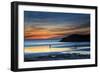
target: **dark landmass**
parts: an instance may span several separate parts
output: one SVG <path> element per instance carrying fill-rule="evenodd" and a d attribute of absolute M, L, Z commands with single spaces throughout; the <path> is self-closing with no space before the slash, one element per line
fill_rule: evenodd
<path fill-rule="evenodd" d="M 77 34 L 73 34 L 71 35 L 70 35 L 61 39 L 60 42 L 89 42 L 90 40 L 90 35 L 89 34 L 87 35 L 81 35 Z"/>

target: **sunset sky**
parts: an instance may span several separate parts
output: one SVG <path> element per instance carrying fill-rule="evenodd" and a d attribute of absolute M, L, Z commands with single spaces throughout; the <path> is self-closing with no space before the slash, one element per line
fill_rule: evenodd
<path fill-rule="evenodd" d="M 24 22 L 25 26 L 24 33 L 25 33 L 24 35 L 25 39 L 47 39 L 58 38 L 62 38 L 69 35 L 74 34 L 89 34 L 90 30 L 90 15 L 88 14 L 81 14 L 77 13 L 79 14 L 73 13 L 64 13 L 48 12 L 44 12 L 24 11 Z"/>

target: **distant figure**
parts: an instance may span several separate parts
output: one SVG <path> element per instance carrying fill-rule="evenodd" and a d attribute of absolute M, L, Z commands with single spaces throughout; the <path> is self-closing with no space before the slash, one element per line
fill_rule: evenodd
<path fill-rule="evenodd" d="M 78 45 L 77 47 L 77 43 L 75 43 L 75 47 L 74 45 L 75 49 L 77 49 Z"/>
<path fill-rule="evenodd" d="M 51 44 L 49 44 L 49 48 L 51 48 Z"/>

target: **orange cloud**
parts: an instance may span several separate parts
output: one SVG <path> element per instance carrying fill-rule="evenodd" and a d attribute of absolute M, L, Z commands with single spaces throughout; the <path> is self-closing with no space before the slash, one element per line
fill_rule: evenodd
<path fill-rule="evenodd" d="M 46 39 L 58 37 L 62 37 L 62 35 L 34 35 L 36 36 L 32 35 L 34 36 L 24 37 L 27 39 Z"/>
<path fill-rule="evenodd" d="M 65 29 L 66 27 L 61 28 L 63 27 L 59 28 L 61 27 L 58 28 L 58 29 L 53 28 L 55 27 L 49 28 L 50 27 L 46 28 L 39 28 L 41 29 L 34 27 L 27 27 L 26 29 L 25 27 L 24 35 L 25 39 L 47 39 L 59 37 L 63 37 L 65 35 L 76 34 L 74 33 L 81 34 L 85 34 L 90 32 L 90 28 L 89 27 L 83 28 L 76 28 L 72 30 L 73 29 L 68 29 L 68 26 L 67 29 Z M 55 31 L 50 31 L 53 30 Z M 60 31 L 59 29 L 60 28 Z M 64 30 L 61 30 L 62 29 Z"/>
<path fill-rule="evenodd" d="M 53 32 L 46 29 L 42 29 L 40 30 L 32 28 L 34 29 L 30 28 L 32 29 L 27 28 L 29 29 L 25 29 L 24 35 L 25 39 L 46 39 L 58 37 L 62 37 L 62 35 L 58 35 L 55 33 L 53 33 Z"/>

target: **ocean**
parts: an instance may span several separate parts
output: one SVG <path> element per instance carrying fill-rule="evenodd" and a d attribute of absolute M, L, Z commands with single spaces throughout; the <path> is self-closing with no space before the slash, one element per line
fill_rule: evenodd
<path fill-rule="evenodd" d="M 25 62 L 30 61 L 41 61 L 56 60 L 67 60 L 74 59 L 72 60 L 81 59 L 90 59 L 90 42 L 60 42 L 59 43 L 60 39 L 48 39 L 46 40 L 24 40 L 24 49 L 25 47 L 24 56 L 24 60 Z"/>

